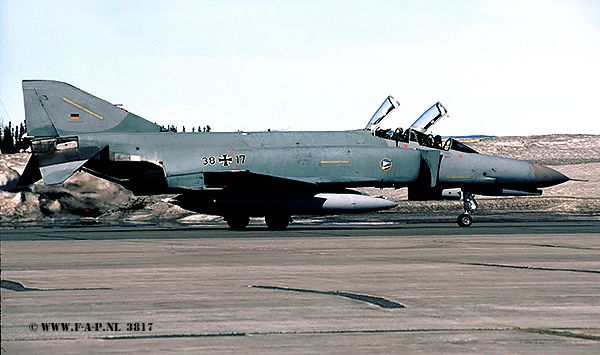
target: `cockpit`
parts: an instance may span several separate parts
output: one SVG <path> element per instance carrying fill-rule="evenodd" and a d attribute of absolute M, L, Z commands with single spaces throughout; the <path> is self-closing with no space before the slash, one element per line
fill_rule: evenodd
<path fill-rule="evenodd" d="M 454 150 L 469 153 L 479 153 L 464 144 L 450 137 L 444 141 L 440 135 L 436 135 L 428 134 L 427 131 L 436 123 L 449 113 L 442 104 L 438 102 L 425 111 L 408 129 L 404 130 L 399 127 L 394 130 L 390 129 L 380 129 L 381 121 L 401 105 L 392 96 L 388 96 L 370 120 L 365 129 L 371 131 L 374 136 L 395 141 L 397 146 L 400 142 L 407 143 L 413 142 L 421 146 L 444 150 Z"/>

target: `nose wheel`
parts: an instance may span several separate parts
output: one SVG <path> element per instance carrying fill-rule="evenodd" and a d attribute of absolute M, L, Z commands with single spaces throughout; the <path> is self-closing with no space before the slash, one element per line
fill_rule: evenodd
<path fill-rule="evenodd" d="M 458 216 L 457 221 L 458 226 L 463 227 L 469 227 L 472 225 L 473 221 L 472 217 L 468 214 L 465 213 Z"/>
<path fill-rule="evenodd" d="M 473 222 L 471 215 L 478 206 L 478 204 L 475 199 L 474 195 L 467 191 L 463 191 L 463 203 L 464 213 L 458 216 L 457 221 L 458 226 L 463 227 L 470 227 Z"/>

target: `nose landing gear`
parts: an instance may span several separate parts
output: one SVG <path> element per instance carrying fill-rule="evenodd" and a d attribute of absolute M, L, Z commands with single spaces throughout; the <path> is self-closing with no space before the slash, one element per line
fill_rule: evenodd
<path fill-rule="evenodd" d="M 463 191 L 463 203 L 464 213 L 458 216 L 457 221 L 458 226 L 463 227 L 470 227 L 473 222 L 471 215 L 474 210 L 479 206 L 475 199 L 474 195 L 467 191 Z"/>

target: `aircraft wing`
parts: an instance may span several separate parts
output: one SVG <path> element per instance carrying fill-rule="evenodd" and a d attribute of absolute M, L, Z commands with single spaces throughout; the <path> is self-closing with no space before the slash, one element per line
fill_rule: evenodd
<path fill-rule="evenodd" d="M 236 171 L 210 172 L 204 172 L 204 183 L 206 187 L 213 188 L 251 189 L 278 188 L 310 188 L 316 186 L 316 184 L 291 178 L 282 177 L 271 175 L 252 172 L 248 170 L 240 170 Z"/>
<path fill-rule="evenodd" d="M 378 181 L 375 179 L 371 179 L 347 177 L 337 177 L 333 179 L 318 177 L 299 178 L 295 177 L 284 177 L 253 172 L 248 170 L 242 171 L 204 172 L 204 183 L 206 187 L 213 188 L 254 189 L 296 189 L 303 190 L 307 189 L 316 190 L 320 186 L 326 185 L 345 186 L 354 186 L 362 184 L 371 184 Z"/>
<path fill-rule="evenodd" d="M 312 183 L 319 185 L 331 185 L 347 187 L 356 187 L 362 185 L 371 185 L 380 181 L 376 179 L 369 179 L 362 177 L 358 178 L 354 177 L 335 177 L 335 179 L 330 178 L 318 177 L 310 177 L 308 178 L 300 178 L 299 180 Z"/>

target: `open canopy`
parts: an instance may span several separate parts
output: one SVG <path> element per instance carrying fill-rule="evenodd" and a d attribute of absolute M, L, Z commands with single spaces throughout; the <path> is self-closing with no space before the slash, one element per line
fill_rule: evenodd
<path fill-rule="evenodd" d="M 384 118 L 400 106 L 400 103 L 393 98 L 392 96 L 388 96 L 384 101 L 379 108 L 372 117 L 365 128 L 365 130 L 369 130 L 374 131 L 379 128 L 380 123 Z"/>
<path fill-rule="evenodd" d="M 420 116 L 410 127 L 409 129 L 422 133 L 425 133 L 432 126 L 443 117 L 447 115 L 448 113 L 444 106 L 439 102 L 437 102 Z"/>

